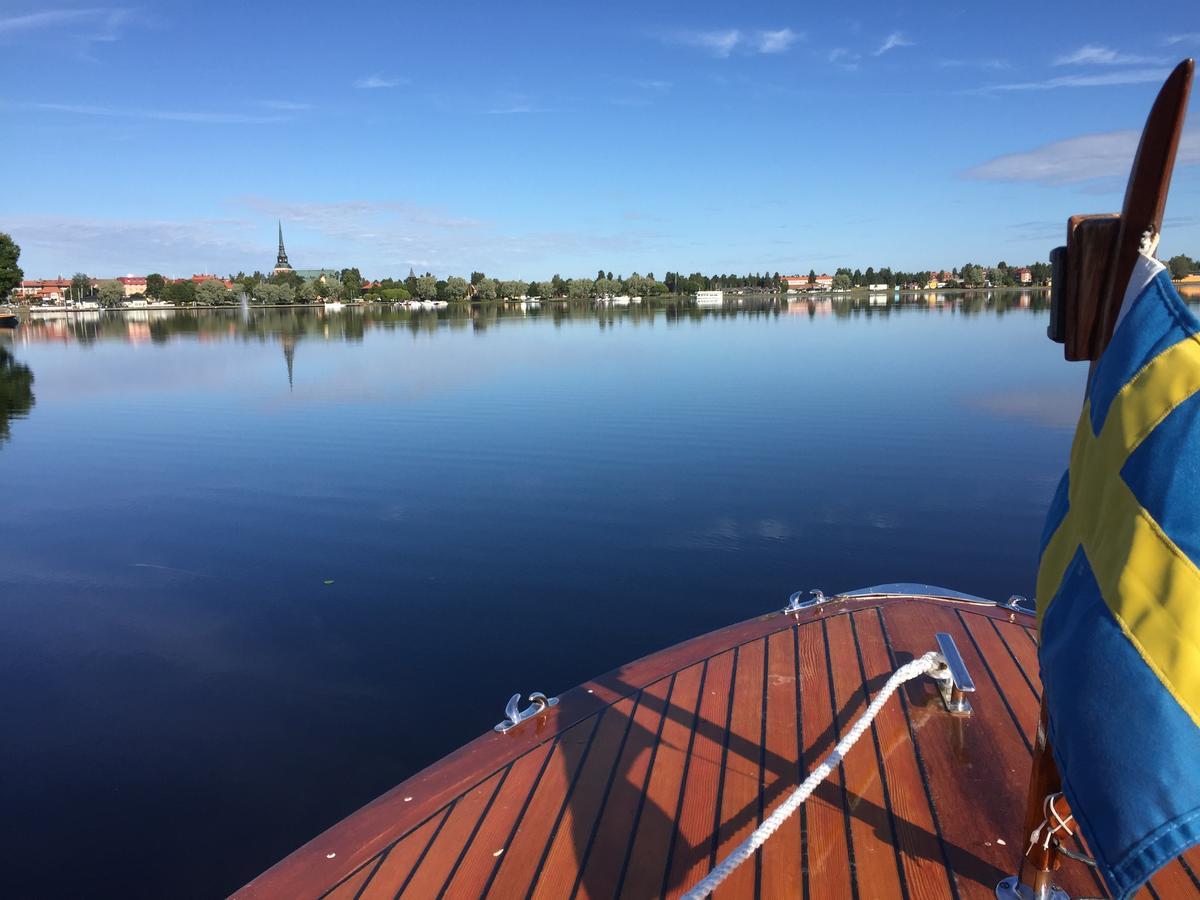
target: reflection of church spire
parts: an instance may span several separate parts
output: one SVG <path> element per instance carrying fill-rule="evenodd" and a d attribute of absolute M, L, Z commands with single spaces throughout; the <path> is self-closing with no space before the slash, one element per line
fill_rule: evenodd
<path fill-rule="evenodd" d="M 279 239 L 277 260 L 274 269 L 276 273 L 287 271 L 288 272 L 292 271 L 285 249 L 282 233 L 281 221 L 278 222 L 278 235 Z"/>
<path fill-rule="evenodd" d="M 288 375 L 289 389 L 293 389 L 293 375 L 295 344 L 296 342 L 293 336 L 289 335 L 282 338 L 282 342 Z"/>

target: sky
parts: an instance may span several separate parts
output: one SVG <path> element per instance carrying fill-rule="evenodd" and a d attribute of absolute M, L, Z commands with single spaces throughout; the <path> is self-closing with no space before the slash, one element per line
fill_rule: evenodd
<path fill-rule="evenodd" d="M 1138 22 L 1135 4 L 1106 2 L 904 3 L 691 2 L 687 4 L 539 2 L 163 2 L 104 7 L 103 0 L 0 0 L 1 227 L 21 245 L 25 276 L 265 272 L 274 262 L 279 218 L 293 267 L 358 267 L 370 278 L 426 271 L 530 279 L 669 271 L 802 273 L 885 266 L 907 270 L 1045 260 L 1074 213 L 1119 211 L 1137 138 L 1155 94 L 1174 62 L 1200 52 L 1200 22 L 1193 0 L 1164 0 Z M 1192 112 L 1178 163 L 1159 255 L 1200 255 L 1200 113 Z"/>

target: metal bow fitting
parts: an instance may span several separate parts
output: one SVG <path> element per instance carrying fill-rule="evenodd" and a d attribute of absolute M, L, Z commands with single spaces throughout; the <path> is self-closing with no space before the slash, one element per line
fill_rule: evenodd
<path fill-rule="evenodd" d="M 826 597 L 820 589 L 811 589 L 808 591 L 797 591 L 790 596 L 788 604 L 782 611 L 785 613 L 791 613 L 796 612 L 819 605 L 827 601 Z M 809 594 L 808 599 L 801 599 L 806 593 Z"/>
<path fill-rule="evenodd" d="M 969 716 L 973 710 L 965 695 L 975 692 L 976 688 L 953 638 L 949 633 L 939 632 L 935 635 L 944 664 L 931 674 L 937 684 L 947 712 Z"/>
<path fill-rule="evenodd" d="M 1007 600 L 999 604 L 999 607 L 1028 614 L 1036 614 L 1035 604 L 1022 595 L 1013 594 Z"/>
<path fill-rule="evenodd" d="M 519 709 L 521 697 L 519 693 L 512 695 L 505 708 L 507 718 L 494 726 L 495 732 L 506 733 L 526 721 L 539 715 L 560 702 L 557 697 L 548 697 L 540 692 L 534 692 L 529 695 L 530 706 L 523 710 Z"/>

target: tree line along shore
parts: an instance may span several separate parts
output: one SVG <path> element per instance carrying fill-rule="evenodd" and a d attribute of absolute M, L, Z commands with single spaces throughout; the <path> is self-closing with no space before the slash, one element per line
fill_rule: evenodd
<path fill-rule="evenodd" d="M 563 278 L 556 274 L 546 281 L 501 280 L 475 270 L 469 277 L 417 274 L 412 268 L 405 278 L 364 279 L 358 267 L 322 270 L 312 278 L 293 271 L 238 273 L 224 277 L 203 275 L 174 279 L 156 272 L 133 280 L 137 289 L 130 291 L 130 279 L 99 279 L 77 272 L 66 286 L 68 303 L 93 302 L 103 307 L 117 307 L 143 301 L 182 306 L 236 306 L 244 297 L 254 305 L 279 306 L 325 302 L 383 301 L 388 302 L 488 302 L 534 298 L 584 300 L 625 295 L 643 297 L 713 290 L 735 290 L 776 293 L 834 291 L 962 289 L 1047 286 L 1051 277 L 1050 265 L 1041 261 L 1017 268 L 1002 261 L 991 267 L 970 262 L 948 271 L 914 271 L 840 268 L 831 276 L 810 269 L 807 277 L 760 272 L 741 275 L 668 272 L 659 280 L 653 273 L 621 275 L 601 269 L 594 277 Z M 17 263 L 21 251 L 11 237 L 0 232 L 0 303 L 22 284 L 23 273 Z M 1200 271 L 1200 261 L 1179 254 L 1166 262 L 1173 278 L 1181 279 Z"/>

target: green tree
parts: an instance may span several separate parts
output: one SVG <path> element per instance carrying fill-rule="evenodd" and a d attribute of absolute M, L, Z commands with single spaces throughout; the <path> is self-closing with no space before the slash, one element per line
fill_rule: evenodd
<path fill-rule="evenodd" d="M 348 300 L 356 299 L 361 295 L 363 278 L 358 268 L 344 268 L 341 272 L 342 296 Z"/>
<path fill-rule="evenodd" d="M 166 298 L 172 303 L 178 305 L 191 305 L 195 302 L 196 294 L 196 283 L 190 280 L 176 281 L 166 287 Z"/>
<path fill-rule="evenodd" d="M 164 276 L 158 273 L 152 273 L 146 276 L 146 296 L 156 301 L 161 298 L 165 287 L 165 281 Z"/>
<path fill-rule="evenodd" d="M 475 285 L 475 298 L 481 301 L 493 301 L 497 298 L 498 290 L 497 284 L 492 278 L 484 277 Z"/>
<path fill-rule="evenodd" d="M 285 285 L 290 287 L 293 293 L 303 283 L 304 279 L 294 271 L 284 271 L 286 272 L 274 273 L 267 279 L 273 283 L 279 285 Z"/>
<path fill-rule="evenodd" d="M 476 286 L 482 282 L 486 276 L 484 273 L 477 271 L 473 271 L 470 276 L 470 284 L 472 287 Z"/>
<path fill-rule="evenodd" d="M 414 284 L 412 289 L 410 289 L 414 297 L 419 300 L 425 302 L 434 300 L 437 296 L 437 280 L 431 274 L 427 274 L 414 279 Z"/>
<path fill-rule="evenodd" d="M 92 279 L 86 273 L 76 273 L 72 278 L 71 282 L 70 295 L 71 299 L 77 302 L 81 301 L 91 296 L 92 290 Z"/>
<path fill-rule="evenodd" d="M 1187 256 L 1181 254 L 1170 258 L 1167 263 L 1172 279 L 1179 280 L 1194 272 L 1197 267 L 1196 262 Z M 0 296 L 4 296 L 2 290 L 0 290 Z M 4 237 L 0 234 L 0 238 Z"/>
<path fill-rule="evenodd" d="M 106 308 L 112 308 L 119 307 L 123 302 L 125 298 L 123 285 L 118 280 L 104 280 L 99 283 L 98 294 L 98 298 L 100 305 Z"/>
<path fill-rule="evenodd" d="M 849 290 L 853 282 L 853 276 L 847 272 L 840 271 L 833 277 L 832 290 L 841 291 Z"/>
<path fill-rule="evenodd" d="M 572 299 L 585 299 L 594 296 L 595 292 L 595 283 L 590 279 L 582 278 L 584 279 L 571 279 L 567 284 L 567 295 Z"/>
<path fill-rule="evenodd" d="M 446 279 L 444 293 L 446 301 L 455 302 L 459 302 L 464 300 L 467 296 L 468 285 L 466 280 L 458 276 L 452 276 Z"/>
<path fill-rule="evenodd" d="M 341 293 L 343 289 L 343 284 L 341 281 L 327 277 L 315 279 L 314 286 L 318 297 L 324 300 L 331 301 L 336 301 L 341 297 Z"/>
<path fill-rule="evenodd" d="M 277 284 L 269 282 L 262 282 L 255 287 L 254 294 L 256 301 L 264 305 L 287 305 L 293 302 L 296 292 L 289 284 Z"/>
<path fill-rule="evenodd" d="M 221 281 L 214 279 L 209 279 L 199 283 L 195 290 L 195 299 L 198 304 L 206 306 L 218 306 L 227 305 L 233 302 L 233 296 L 230 290 Z"/>
<path fill-rule="evenodd" d="M 318 298 L 317 288 L 314 282 L 310 281 L 306 281 L 295 291 L 295 298 L 297 302 L 306 304 L 316 302 Z"/>
<path fill-rule="evenodd" d="M 4 301 L 14 288 L 20 285 L 24 274 L 18 263 L 20 248 L 7 233 L 0 232 L 0 301 Z"/>
<path fill-rule="evenodd" d="M 981 287 L 985 279 L 985 274 L 983 269 L 979 266 L 968 262 L 961 267 L 960 273 L 963 284 L 969 287 Z"/>

